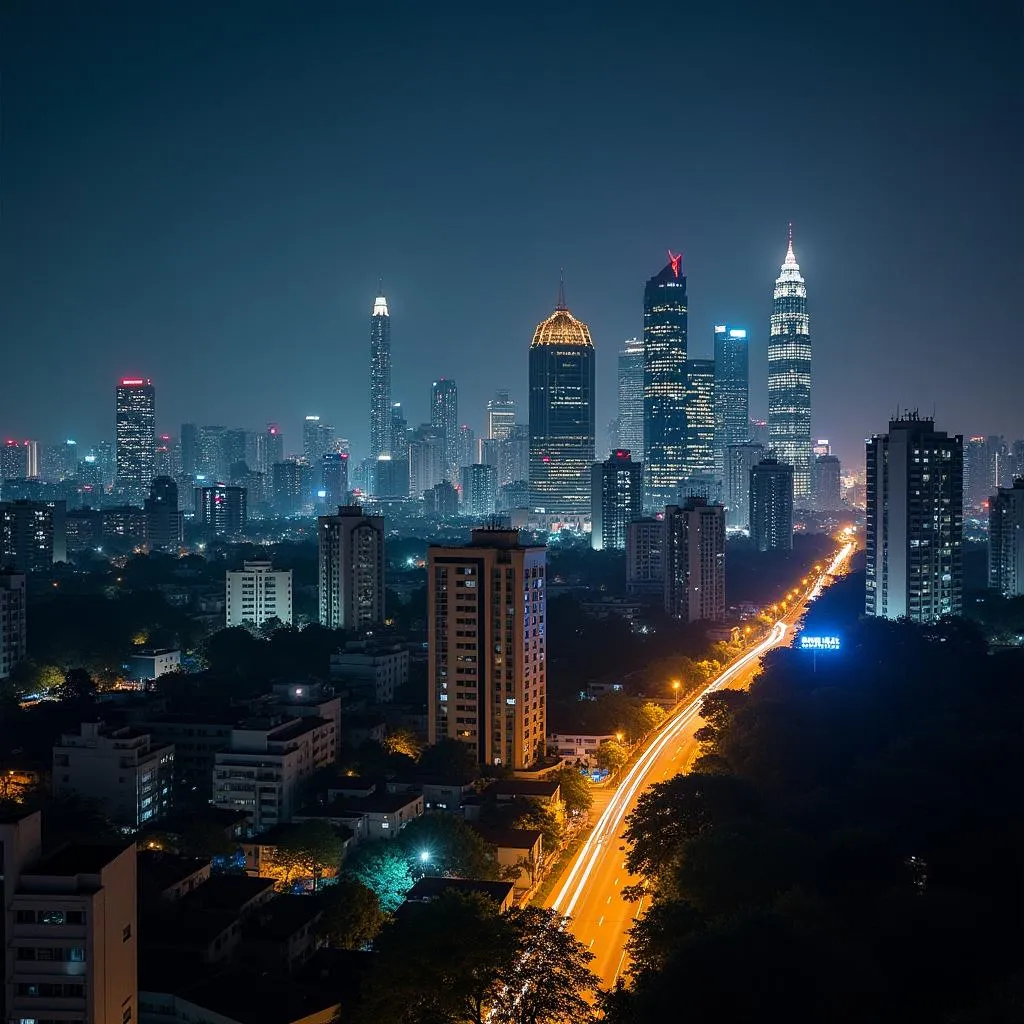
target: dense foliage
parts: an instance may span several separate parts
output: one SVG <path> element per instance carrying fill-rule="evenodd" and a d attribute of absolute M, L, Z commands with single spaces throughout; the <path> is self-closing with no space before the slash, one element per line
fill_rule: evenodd
<path fill-rule="evenodd" d="M 613 1024 L 671 1018 L 684 991 L 688 1016 L 725 1023 L 765 1019 L 800 1022 L 996 1021 L 973 1007 L 1004 1005 L 1009 991 L 1021 991 L 1019 952 L 1024 946 L 1020 912 L 1024 866 L 1018 790 L 1024 762 L 1022 690 L 1024 651 L 989 655 L 980 634 L 963 620 L 934 627 L 847 618 L 841 654 L 810 656 L 787 648 L 766 657 L 765 671 L 748 693 L 721 693 L 707 699 L 698 772 L 653 785 L 629 820 L 629 869 L 647 877 L 654 904 L 633 931 L 629 947 L 635 974 L 633 988 L 610 995 L 606 1011 Z"/>

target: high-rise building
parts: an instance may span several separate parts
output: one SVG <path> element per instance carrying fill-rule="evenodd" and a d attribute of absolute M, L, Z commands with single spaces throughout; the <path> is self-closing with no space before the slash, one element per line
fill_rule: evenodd
<path fill-rule="evenodd" d="M 526 424 L 516 424 L 512 429 L 509 436 L 500 444 L 499 455 L 499 478 L 502 485 L 518 482 L 526 482 L 529 478 L 529 453 L 530 449 L 529 428 Z"/>
<path fill-rule="evenodd" d="M 380 455 L 377 460 L 374 476 L 374 484 L 373 493 L 376 498 L 401 499 L 409 497 L 410 473 L 408 458 L 389 455 Z"/>
<path fill-rule="evenodd" d="M 645 506 L 652 510 L 662 508 L 675 500 L 679 483 L 687 476 L 686 455 L 687 440 L 686 417 L 687 381 L 686 372 L 687 350 L 687 303 L 686 278 L 681 271 L 682 256 L 670 252 L 668 264 L 646 283 L 644 294 L 644 470 Z"/>
<path fill-rule="evenodd" d="M 754 443 L 761 444 L 767 448 L 769 445 L 769 436 L 767 420 L 751 418 L 749 422 L 749 439 Z"/>
<path fill-rule="evenodd" d="M 430 424 L 423 424 L 414 431 L 408 446 L 409 454 L 409 492 L 417 498 L 447 477 L 445 467 L 445 453 L 442 433 Z"/>
<path fill-rule="evenodd" d="M 178 551 L 183 541 L 183 516 L 178 506 L 179 497 L 178 486 L 170 476 L 157 476 L 151 483 L 149 496 L 144 503 L 144 510 L 146 518 L 146 538 L 150 550 L 170 553 Z"/>
<path fill-rule="evenodd" d="M 360 506 L 339 506 L 337 514 L 318 517 L 318 554 L 319 621 L 324 627 L 361 630 L 383 622 L 385 606 L 384 547 L 384 521 L 382 517 L 364 515 Z"/>
<path fill-rule="evenodd" d="M 517 409 L 515 401 L 511 399 L 509 391 L 504 389 L 498 389 L 492 399 L 487 402 L 487 436 L 491 439 L 503 441 L 509 437 L 516 424 Z"/>
<path fill-rule="evenodd" d="M 768 423 L 770 448 L 779 461 L 794 466 L 794 497 L 797 502 L 805 502 L 811 495 L 811 342 L 806 287 L 794 254 L 791 225 L 786 256 L 775 284 L 768 355 L 769 416 Z"/>
<path fill-rule="evenodd" d="M 473 464 L 476 460 L 476 440 L 474 430 L 467 424 L 462 424 L 459 430 L 459 462 L 460 466 Z"/>
<path fill-rule="evenodd" d="M 5 943 L 5 979 L 0 991 L 0 1019 L 15 1024 L 28 1020 L 109 1024 L 139 1020 L 137 969 L 137 886 L 135 837 L 115 844 L 70 843 L 42 856 L 40 811 L 4 817 L 0 822 L 0 931 Z"/>
<path fill-rule="evenodd" d="M 498 510 L 507 511 L 515 509 L 529 509 L 529 483 L 524 480 L 518 480 L 501 485 L 498 498 Z"/>
<path fill-rule="evenodd" d="M 199 459 L 199 429 L 196 423 L 182 423 L 180 432 L 181 468 L 182 477 L 193 478 L 198 471 Z"/>
<path fill-rule="evenodd" d="M 271 468 L 271 479 L 272 501 L 275 514 L 284 517 L 290 517 L 302 514 L 306 498 L 310 491 L 310 468 L 303 462 L 296 459 L 288 459 L 273 464 Z"/>
<path fill-rule="evenodd" d="M 26 657 L 27 620 L 26 603 L 26 574 L 0 569 L 0 679 L 7 678 L 15 666 Z"/>
<path fill-rule="evenodd" d="M 751 468 L 750 475 L 749 519 L 750 536 L 756 551 L 763 552 L 792 550 L 793 541 L 794 471 L 792 464 L 784 463 L 773 457 L 767 457 Z"/>
<path fill-rule="evenodd" d="M 627 529 L 626 558 L 626 572 L 627 592 L 631 595 L 663 595 L 665 563 L 665 526 L 664 521 L 653 517 L 646 517 L 629 522 Z"/>
<path fill-rule="evenodd" d="M 516 530 L 475 529 L 470 544 L 460 547 L 431 546 L 428 550 L 428 737 L 431 744 L 450 737 L 469 745 L 478 763 L 526 770 L 544 756 L 546 730 L 546 548 L 521 544 Z"/>
<path fill-rule="evenodd" d="M 196 518 L 205 535 L 237 537 L 244 533 L 247 520 L 247 493 L 245 488 L 229 485 L 217 484 L 212 486 L 205 486 L 196 489 Z"/>
<path fill-rule="evenodd" d="M 197 473 L 208 483 L 227 482 L 229 478 L 229 470 L 225 440 L 228 429 L 221 425 L 203 425 L 198 432 L 198 452 Z"/>
<path fill-rule="evenodd" d="M 830 439 L 824 438 L 819 438 L 812 444 L 812 456 L 816 458 L 820 456 L 827 456 L 832 454 Z"/>
<path fill-rule="evenodd" d="M 435 484 L 431 489 L 423 491 L 424 507 L 424 514 L 442 518 L 453 518 L 459 515 L 459 493 L 453 485 L 447 480 L 443 480 Z"/>
<path fill-rule="evenodd" d="M 431 398 L 431 424 L 440 431 L 443 441 L 446 473 L 452 478 L 456 476 L 460 463 L 460 455 L 457 388 L 454 380 L 442 378 L 432 383 Z"/>
<path fill-rule="evenodd" d="M 686 364 L 687 393 L 686 408 L 686 478 L 713 478 L 715 474 L 715 361 L 707 359 L 689 359 Z"/>
<path fill-rule="evenodd" d="M 1007 598 L 1024 596 L 1024 478 L 1016 478 L 1011 487 L 1000 487 L 990 501 L 989 516 L 989 586 Z"/>
<path fill-rule="evenodd" d="M 370 457 L 374 459 L 383 454 L 390 454 L 391 374 L 390 318 L 386 298 L 381 294 L 375 300 L 370 320 Z"/>
<path fill-rule="evenodd" d="M 529 361 L 530 501 L 535 509 L 550 513 L 584 513 L 589 511 L 590 499 L 589 475 L 595 452 L 595 351 L 588 326 L 572 316 L 565 302 L 564 289 L 560 284 L 558 303 L 553 314 L 537 326 L 530 348 Z"/>
<path fill-rule="evenodd" d="M 717 324 L 714 328 L 714 376 L 715 426 L 715 473 L 719 480 L 726 480 L 726 450 L 729 445 L 746 443 L 750 438 L 749 413 L 749 350 L 746 330 Z"/>
<path fill-rule="evenodd" d="M 409 437 L 407 420 L 401 403 L 393 403 L 391 408 L 388 451 L 394 458 L 408 458 L 408 451 Z"/>
<path fill-rule="evenodd" d="M 626 549 L 628 524 L 642 515 L 642 464 L 632 461 L 630 450 L 620 448 L 613 451 L 607 461 L 593 464 L 591 479 L 591 545 L 594 550 Z"/>
<path fill-rule="evenodd" d="M 815 509 L 819 511 L 835 511 L 841 508 L 841 466 L 839 458 L 830 454 L 823 454 L 815 457 L 813 464 L 813 504 Z"/>
<path fill-rule="evenodd" d="M 121 378 L 116 390 L 116 487 L 126 499 L 140 505 L 155 474 L 155 391 L 151 378 Z"/>
<path fill-rule="evenodd" d="M 260 437 L 257 449 L 256 469 L 270 476 L 274 465 L 284 461 L 284 448 L 283 435 L 277 424 L 268 422 L 266 430 Z"/>
<path fill-rule="evenodd" d="M 323 485 L 321 474 L 323 456 L 334 451 L 335 436 L 336 432 L 334 426 L 323 422 L 319 416 L 305 416 L 303 431 L 303 453 L 307 463 L 311 468 L 313 490 L 321 489 Z"/>
<path fill-rule="evenodd" d="M 0 481 L 11 480 L 23 480 L 28 479 L 28 450 L 24 443 L 11 439 L 5 442 L 0 452 Z"/>
<path fill-rule="evenodd" d="M 960 615 L 962 607 L 963 543 L 963 438 L 936 431 L 934 422 L 911 413 L 890 422 L 888 434 L 877 434 L 867 441 L 866 576 L 866 614 L 893 619 L 904 617 L 916 622 L 933 622 L 946 615 Z"/>
<path fill-rule="evenodd" d="M 63 500 L 49 502 L 21 500 L 0 503 L 0 568 L 9 568 L 22 573 L 49 573 L 54 563 L 67 561 L 66 534 L 66 504 Z"/>
<path fill-rule="evenodd" d="M 725 508 L 719 504 L 710 504 L 703 497 L 692 497 L 682 506 L 666 506 L 664 528 L 664 608 L 669 615 L 688 622 L 705 621 L 721 621 L 725 616 Z"/>
<path fill-rule="evenodd" d="M 347 497 L 349 490 L 349 475 L 348 471 L 349 454 L 340 452 L 328 452 L 321 459 L 321 475 L 323 484 L 324 500 L 327 507 L 331 508 L 340 506 L 348 503 Z"/>
<path fill-rule="evenodd" d="M 643 462 L 644 420 L 644 342 L 638 338 L 626 339 L 618 358 L 618 394 L 616 440 L 617 447 L 630 450 L 638 462 Z"/>
<path fill-rule="evenodd" d="M 497 470 L 495 466 L 484 464 L 474 464 L 460 469 L 462 497 L 461 515 L 474 518 L 478 522 L 483 522 L 495 512 L 498 485 Z"/>
<path fill-rule="evenodd" d="M 292 570 L 275 570 L 270 561 L 244 561 L 241 569 L 227 570 L 226 575 L 226 601 L 225 608 L 226 624 L 228 628 L 249 624 L 257 628 L 274 619 L 291 626 L 293 618 Z"/>
<path fill-rule="evenodd" d="M 1013 480 L 1019 477 L 1024 477 L 1024 439 L 1018 439 L 1012 443 L 1010 461 L 1010 473 Z"/>
<path fill-rule="evenodd" d="M 750 443 L 728 444 L 725 454 L 724 500 L 726 507 L 726 527 L 749 530 L 750 526 L 750 477 L 752 468 L 764 458 L 765 452 L 764 444 Z"/>

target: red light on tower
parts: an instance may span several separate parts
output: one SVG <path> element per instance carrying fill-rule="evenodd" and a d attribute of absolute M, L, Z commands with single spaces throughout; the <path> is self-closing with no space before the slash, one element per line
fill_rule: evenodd
<path fill-rule="evenodd" d="M 672 271 L 675 278 L 679 279 L 681 265 L 682 253 L 678 254 L 673 254 L 670 248 L 668 251 L 668 255 Z"/>
<path fill-rule="evenodd" d="M 122 378 L 120 381 L 120 386 L 125 386 L 129 387 L 136 386 L 141 386 L 151 384 L 151 380 L 142 378 Z"/>

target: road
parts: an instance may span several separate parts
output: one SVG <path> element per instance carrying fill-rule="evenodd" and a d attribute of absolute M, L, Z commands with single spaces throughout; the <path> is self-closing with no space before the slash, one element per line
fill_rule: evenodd
<path fill-rule="evenodd" d="M 641 794 L 648 786 L 685 770 L 698 751 L 694 733 L 703 724 L 698 712 L 704 696 L 720 688 L 744 688 L 759 671 L 761 656 L 771 648 L 793 642 L 794 624 L 799 621 L 808 601 L 817 596 L 853 553 L 853 543 L 846 545 L 818 578 L 809 583 L 761 642 L 736 660 L 660 729 L 616 788 L 594 804 L 599 816 L 594 829 L 554 889 L 547 905 L 571 918 L 570 930 L 595 955 L 591 966 L 606 988 L 614 985 L 626 965 L 625 940 L 635 918 L 643 911 L 643 905 L 624 901 L 621 894 L 623 888 L 642 880 L 626 871 L 623 835 L 626 816 L 634 809 Z"/>

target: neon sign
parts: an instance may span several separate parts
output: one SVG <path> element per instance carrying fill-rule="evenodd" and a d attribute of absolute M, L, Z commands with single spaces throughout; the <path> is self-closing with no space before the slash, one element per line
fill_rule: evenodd
<path fill-rule="evenodd" d="M 841 649 L 841 639 L 837 636 L 809 636 L 801 634 L 798 640 L 798 645 L 801 650 L 820 651 L 834 651 Z"/>
<path fill-rule="evenodd" d="M 680 275 L 680 270 L 682 254 L 673 254 L 670 248 L 668 251 L 668 255 L 672 271 L 676 279 L 678 279 Z"/>

